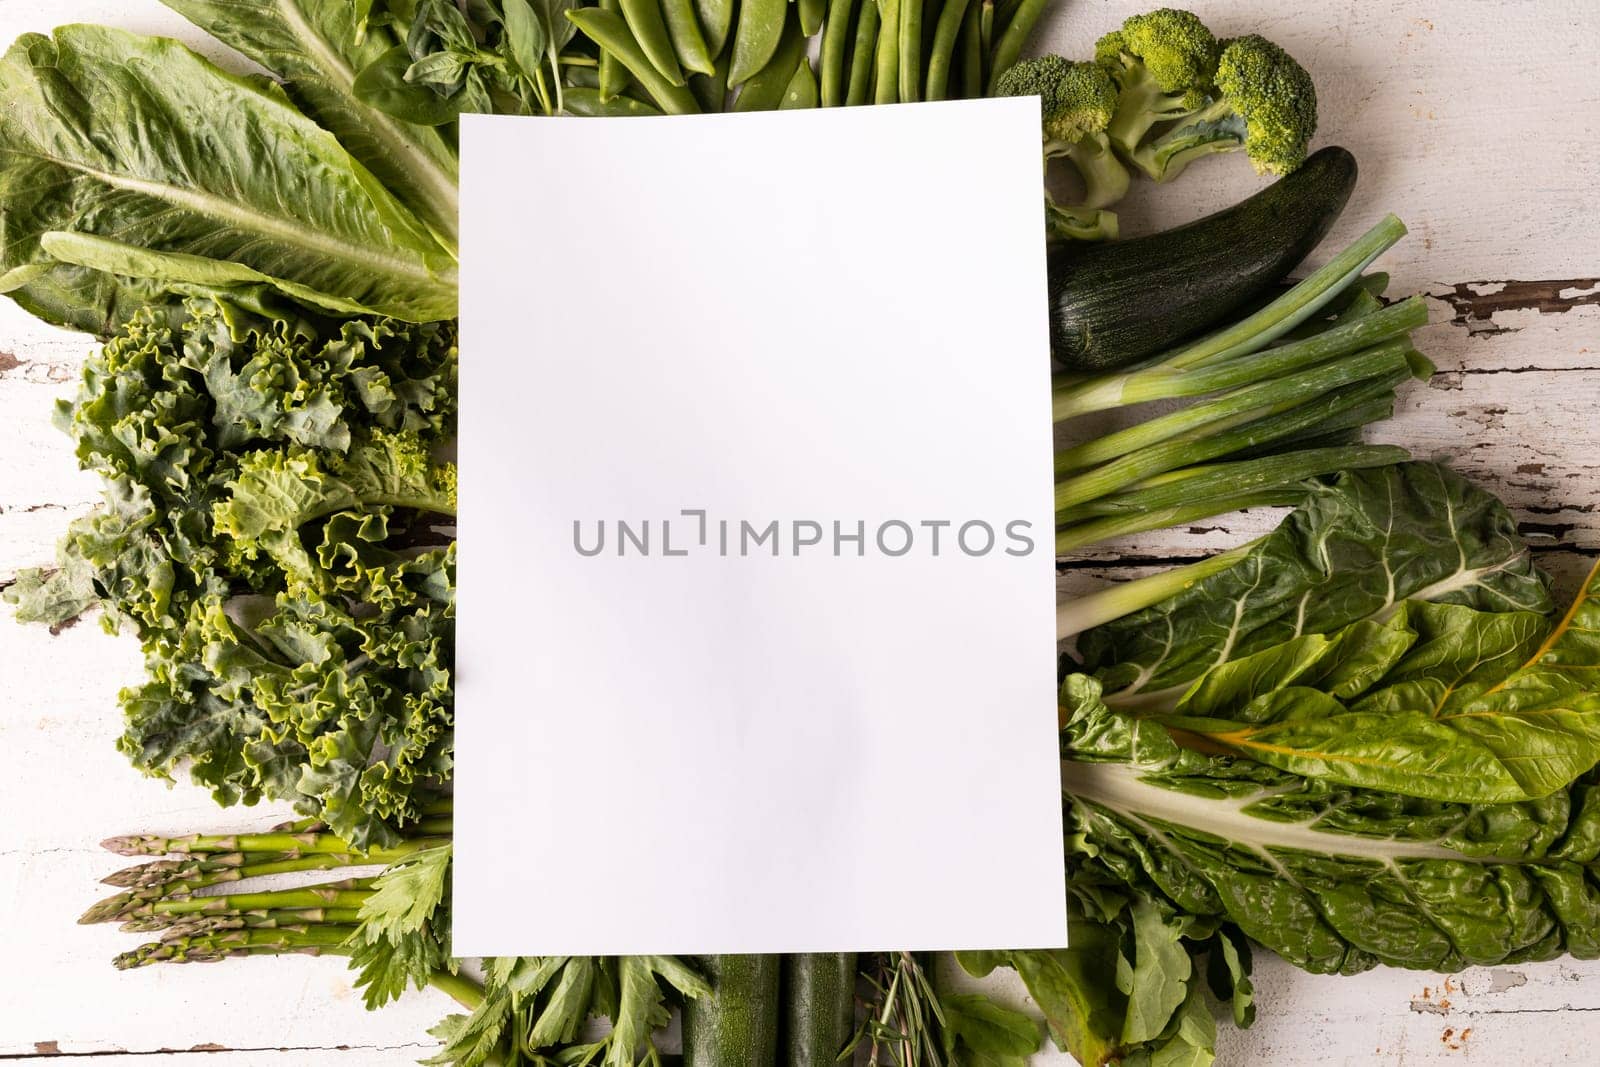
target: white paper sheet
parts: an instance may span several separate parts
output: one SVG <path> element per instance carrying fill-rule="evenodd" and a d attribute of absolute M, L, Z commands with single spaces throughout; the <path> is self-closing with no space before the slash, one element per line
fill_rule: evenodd
<path fill-rule="evenodd" d="M 1036 947 L 1066 943 L 1055 692 L 1052 453 L 1037 102 L 1029 99 L 666 119 L 552 120 L 467 116 L 462 131 L 463 254 L 454 947 L 460 955 L 703 953 Z"/>

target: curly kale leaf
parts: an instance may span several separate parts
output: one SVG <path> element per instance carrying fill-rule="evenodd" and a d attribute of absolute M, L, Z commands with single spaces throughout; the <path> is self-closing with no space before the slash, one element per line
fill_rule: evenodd
<path fill-rule="evenodd" d="M 128 628 L 142 641 L 147 679 L 121 695 L 127 722 L 119 747 L 145 772 L 166 777 L 183 768 L 225 804 L 288 798 L 357 846 L 390 842 L 452 768 L 455 468 L 438 460 L 454 434 L 456 356 L 454 326 L 363 319 L 333 324 L 260 320 L 215 303 L 192 300 L 180 318 L 153 310 L 137 314 L 86 366 L 77 397 L 59 407 L 58 422 L 73 435 L 80 464 L 104 479 L 103 504 L 71 525 L 54 574 L 25 574 L 8 593 L 23 616 L 58 624 L 96 600 L 110 629 Z"/>

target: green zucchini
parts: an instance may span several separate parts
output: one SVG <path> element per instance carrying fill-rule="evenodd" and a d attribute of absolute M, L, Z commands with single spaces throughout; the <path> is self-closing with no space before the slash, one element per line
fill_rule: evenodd
<path fill-rule="evenodd" d="M 840 1054 L 853 1038 L 857 957 L 855 953 L 810 953 L 784 956 L 782 964 L 782 992 L 784 1003 L 783 1047 L 785 1067 L 837 1067 Z"/>
<path fill-rule="evenodd" d="M 1233 313 L 1275 285 L 1319 243 L 1343 210 L 1357 179 L 1356 159 L 1344 148 L 1327 147 L 1312 155 L 1300 168 L 1237 205 L 1173 230 L 1125 241 L 1094 244 L 1060 242 L 1048 254 L 1051 354 L 1069 371 L 1101 372 L 1125 367 L 1231 318 Z"/>
<path fill-rule="evenodd" d="M 780 975 L 779 955 L 719 955 L 701 957 L 701 967 L 712 987 L 712 996 L 689 1000 L 683 1009 L 683 1067 L 775 1067 L 778 1053 Z"/>

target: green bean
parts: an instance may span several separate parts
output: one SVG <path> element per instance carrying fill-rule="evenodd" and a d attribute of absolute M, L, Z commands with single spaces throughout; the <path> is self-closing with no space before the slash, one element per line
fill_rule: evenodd
<path fill-rule="evenodd" d="M 797 4 L 802 32 L 807 37 L 814 36 L 821 30 L 823 23 L 828 0 L 797 0 Z"/>
<path fill-rule="evenodd" d="M 674 85 L 654 66 L 634 39 L 622 17 L 599 8 L 568 9 L 566 15 L 574 24 L 603 49 L 612 52 L 663 111 L 669 114 L 693 114 L 699 112 L 694 96 L 682 85 Z"/>
<path fill-rule="evenodd" d="M 900 7 L 901 0 L 879 0 L 881 21 L 877 44 L 874 102 L 878 104 L 890 104 L 898 102 L 899 27 Z"/>
<path fill-rule="evenodd" d="M 721 56 L 732 26 L 734 11 L 734 0 L 694 0 L 694 5 L 709 53 L 713 56 Z"/>
<path fill-rule="evenodd" d="M 961 96 L 967 100 L 982 96 L 984 78 L 983 64 L 984 50 L 981 38 L 980 13 L 981 3 L 977 0 L 969 0 L 960 33 L 961 77 Z"/>
<path fill-rule="evenodd" d="M 820 104 L 824 107 L 836 107 L 844 102 L 847 45 L 849 41 L 854 0 L 830 0 L 824 24 L 820 53 Z M 873 0 L 863 0 L 870 4 Z"/>
<path fill-rule="evenodd" d="M 797 67 L 805 59 L 806 39 L 800 29 L 797 19 L 787 19 L 779 42 L 769 63 L 749 78 L 741 88 L 732 110 L 738 112 L 777 110 L 783 102 Z"/>
<path fill-rule="evenodd" d="M 932 101 L 947 99 L 949 93 L 950 69 L 958 34 L 971 0 L 947 0 L 937 19 L 933 42 L 928 59 L 925 99 Z"/>
<path fill-rule="evenodd" d="M 877 0 L 861 0 L 857 16 L 845 102 L 848 107 L 867 104 L 872 99 L 876 43 L 879 34 L 880 14 Z"/>
<path fill-rule="evenodd" d="M 590 117 L 621 117 L 661 115 L 661 111 L 653 106 L 628 97 L 620 96 L 608 101 L 602 99 L 599 90 L 581 87 L 569 87 L 564 90 L 565 109 L 569 114 Z"/>
<path fill-rule="evenodd" d="M 742 0 L 734 33 L 733 54 L 729 75 L 729 85 L 739 85 L 767 67 L 777 50 L 784 33 L 790 0 Z"/>
<path fill-rule="evenodd" d="M 791 79 L 778 110 L 806 109 L 815 108 L 819 105 L 819 88 L 808 57 L 803 56 Z"/>
<path fill-rule="evenodd" d="M 684 70 L 700 74 L 710 74 L 714 68 L 712 55 L 702 34 L 693 5 L 693 0 L 660 0 L 661 10 L 675 55 Z"/>
<path fill-rule="evenodd" d="M 643 53 L 660 74 L 673 86 L 682 88 L 687 82 L 677 60 L 663 17 L 659 0 L 620 0 L 621 12 L 628 28 Z"/>
<path fill-rule="evenodd" d="M 924 0 L 899 0 L 898 28 L 899 48 L 898 70 L 899 98 L 902 102 L 913 102 L 919 100 L 921 95 L 923 10 Z"/>
<path fill-rule="evenodd" d="M 726 105 L 727 91 L 727 75 L 730 58 L 725 50 L 716 59 L 713 72 L 709 75 L 695 75 L 690 78 L 690 88 L 705 111 L 714 113 L 723 111 Z"/>
<path fill-rule="evenodd" d="M 993 93 L 996 78 L 1016 63 L 1027 40 L 1050 0 L 1022 0 L 1015 14 L 1008 23 L 995 46 L 991 58 L 990 74 L 987 83 L 987 91 Z"/>
<path fill-rule="evenodd" d="M 994 0 L 981 0 L 980 13 L 980 37 L 984 66 L 984 80 L 987 85 L 991 71 L 988 65 L 992 52 L 994 17 Z"/>
<path fill-rule="evenodd" d="M 628 81 L 628 75 L 625 69 L 612 53 L 601 48 L 599 62 L 599 76 L 598 89 L 601 102 L 608 103 L 623 93 Z M 620 0 L 601 0 L 601 9 L 621 15 Z"/>

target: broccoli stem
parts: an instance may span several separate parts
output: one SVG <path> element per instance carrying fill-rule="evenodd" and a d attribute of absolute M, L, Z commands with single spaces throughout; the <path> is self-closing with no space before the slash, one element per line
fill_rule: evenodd
<path fill-rule="evenodd" d="M 1047 196 L 1045 200 L 1047 238 L 1052 241 L 1061 240 L 1093 241 L 1114 240 L 1118 237 L 1118 220 L 1116 215 L 1109 211 L 1058 205 Z"/>
<path fill-rule="evenodd" d="M 1236 116 L 1231 103 L 1224 99 L 1178 117 L 1176 124 L 1158 137 L 1128 153 L 1128 160 L 1156 182 L 1165 183 L 1176 179 L 1190 163 L 1206 155 L 1237 150 L 1244 145 L 1246 133 L 1244 121 Z"/>
<path fill-rule="evenodd" d="M 1241 386 L 1337 358 L 1400 335 L 1427 322 L 1427 308 L 1421 297 L 1412 297 L 1379 311 L 1335 326 L 1309 337 L 1247 356 L 1189 368 L 1173 368 L 1162 363 L 1083 382 L 1068 380 L 1053 391 L 1053 416 L 1057 423 L 1086 414 L 1151 401 L 1192 397 Z"/>
<path fill-rule="evenodd" d="M 1131 179 L 1127 169 L 1102 137 L 1086 137 L 1074 144 L 1047 147 L 1047 154 L 1055 158 L 1064 158 L 1074 166 L 1083 181 L 1086 193 L 1081 202 L 1083 207 L 1094 209 L 1109 207 L 1124 198 L 1128 191 Z"/>
<path fill-rule="evenodd" d="M 1192 109 L 1185 104 L 1183 94 L 1166 94 L 1142 64 L 1132 64 L 1118 74 L 1120 89 L 1116 110 L 1107 127 L 1107 134 L 1112 144 L 1118 147 L 1125 156 L 1130 157 L 1137 152 L 1139 144 L 1152 127 L 1159 123 L 1180 117 Z"/>

